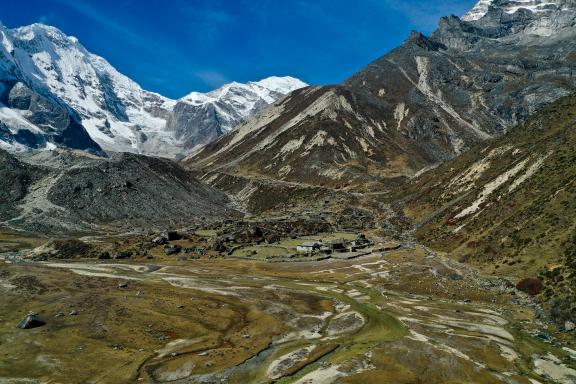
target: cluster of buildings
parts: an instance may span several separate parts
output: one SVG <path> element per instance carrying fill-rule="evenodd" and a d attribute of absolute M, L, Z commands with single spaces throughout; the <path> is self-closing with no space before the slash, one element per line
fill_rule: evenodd
<path fill-rule="evenodd" d="M 332 257 L 339 258 L 350 258 L 362 256 L 371 252 L 367 248 L 373 245 L 373 242 L 369 240 L 361 233 L 355 240 L 345 240 L 343 239 L 324 242 L 320 240 L 301 243 L 296 248 L 298 253 L 310 255 L 319 254 L 331 255 Z"/>

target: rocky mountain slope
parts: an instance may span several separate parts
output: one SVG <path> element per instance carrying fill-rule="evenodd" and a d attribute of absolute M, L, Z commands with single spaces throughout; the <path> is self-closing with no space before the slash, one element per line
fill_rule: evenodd
<path fill-rule="evenodd" d="M 0 137 L 0 147 L 12 150 L 31 148 L 51 148 L 55 145 L 97 152 L 101 149 L 118 152 L 126 151 L 168 157 L 185 154 L 196 145 L 205 143 L 234 127 L 293 89 L 305 86 L 301 81 L 288 77 L 272 77 L 259 82 L 244 84 L 233 83 L 207 94 L 193 93 L 180 100 L 173 100 L 143 89 L 136 83 L 116 70 L 104 59 L 89 52 L 73 37 L 67 36 L 56 28 L 39 24 L 9 30 L 0 24 Z"/>
<path fill-rule="evenodd" d="M 495 1 L 487 6 L 486 13 L 461 19 L 454 16 L 442 18 L 437 30 L 429 37 L 415 32 L 398 48 L 385 55 L 351 77 L 341 85 L 300 90 L 241 127 L 207 146 L 187 159 L 187 163 L 200 168 L 248 174 L 257 174 L 294 181 L 341 186 L 350 184 L 365 185 L 370 181 L 410 176 L 427 167 L 460 154 L 477 143 L 502 134 L 544 106 L 576 90 L 576 38 L 576 3 L 572 1 L 549 1 L 545 7 L 513 8 L 514 1 Z"/>
<path fill-rule="evenodd" d="M 388 131 L 381 123 L 384 112 L 380 104 L 367 94 L 353 92 L 348 88 L 336 86 L 306 88 L 295 92 L 227 135 L 204 147 L 198 152 L 184 161 L 191 166 L 244 175 L 259 175 L 318 185 L 343 186 L 363 180 L 370 174 L 375 181 L 378 176 L 401 176 L 407 166 L 414 168 L 432 161 L 427 155 L 410 150 L 410 142 L 403 136 L 395 131 Z M 378 168 L 378 164 L 390 164 L 385 168 Z"/>
<path fill-rule="evenodd" d="M 308 85 L 299 80 L 288 76 L 286 77 L 270 77 L 261 81 L 244 84 L 233 82 L 206 94 L 194 92 L 177 101 L 169 114 L 166 125 L 166 130 L 175 136 L 183 149 L 180 153 L 185 153 L 192 148 L 205 144 L 221 136 L 249 119 L 271 104 L 280 99 L 292 91 Z"/>
<path fill-rule="evenodd" d="M 0 176 L 9 182 L 0 183 L 0 226 L 44 233 L 115 229 L 151 228 L 157 226 L 174 226 L 213 221 L 235 215 L 226 196 L 201 182 L 174 161 L 127 153 L 114 155 L 109 159 L 92 156 L 78 151 L 55 150 L 21 154 L 17 157 L 0 149 Z"/>
<path fill-rule="evenodd" d="M 512 130 L 505 136 L 478 146 L 464 155 L 420 176 L 399 191 L 397 195 L 404 200 L 404 213 L 415 223 L 416 237 L 434 248 L 448 252 L 460 259 L 486 268 L 489 272 L 507 275 L 515 275 L 520 278 L 539 277 L 550 289 L 544 293 L 550 299 L 572 298 L 564 309 L 576 315 L 574 304 L 576 277 L 576 133 L 576 95 L 560 100 L 531 117 L 527 123 Z"/>

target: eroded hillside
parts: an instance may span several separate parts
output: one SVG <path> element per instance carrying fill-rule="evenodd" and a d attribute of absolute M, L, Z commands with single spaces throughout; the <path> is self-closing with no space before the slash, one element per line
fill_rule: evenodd
<path fill-rule="evenodd" d="M 551 300 L 574 294 L 574 248 L 576 234 L 576 97 L 567 97 L 547 108 L 502 138 L 479 146 L 463 156 L 446 163 L 414 180 L 403 188 L 400 194 L 405 197 L 405 213 L 415 224 L 417 238 L 437 249 L 445 251 L 460 259 L 483 267 L 492 273 L 517 276 L 521 278 L 538 276 L 548 284 L 544 294 Z"/>

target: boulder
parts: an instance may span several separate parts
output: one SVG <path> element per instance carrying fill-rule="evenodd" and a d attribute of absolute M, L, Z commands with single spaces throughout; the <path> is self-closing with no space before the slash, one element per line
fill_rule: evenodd
<path fill-rule="evenodd" d="M 23 329 L 30 329 L 40 327 L 45 325 L 46 324 L 40 317 L 37 313 L 32 312 L 27 315 L 23 320 L 18 323 L 17 327 Z"/>
<path fill-rule="evenodd" d="M 218 252 L 224 252 L 228 249 L 227 248 L 222 241 L 216 241 L 208 248 Z"/>
<path fill-rule="evenodd" d="M 576 324 L 574 322 L 570 321 L 566 321 L 564 325 L 564 327 L 565 331 L 570 332 L 576 329 Z"/>
<path fill-rule="evenodd" d="M 182 251 L 182 247 L 178 246 L 179 245 L 175 245 L 173 246 L 165 246 L 164 249 L 164 253 L 167 255 L 172 255 L 180 253 Z"/>
<path fill-rule="evenodd" d="M 525 278 L 519 282 L 516 286 L 517 289 L 530 295 L 533 296 L 540 294 L 544 288 L 543 283 L 537 278 Z"/>
<path fill-rule="evenodd" d="M 104 251 L 100 253 L 98 259 L 105 260 L 111 259 L 110 253 L 106 251 Z"/>
<path fill-rule="evenodd" d="M 448 275 L 448 279 L 454 281 L 459 281 L 463 280 L 463 276 L 457 273 L 451 273 Z"/>
<path fill-rule="evenodd" d="M 122 252 L 118 252 L 115 256 L 114 258 L 117 259 L 126 259 L 131 258 L 132 254 L 132 252 L 128 251 L 124 251 Z"/>
<path fill-rule="evenodd" d="M 166 236 L 161 235 L 156 237 L 152 240 L 153 245 L 154 244 L 159 245 L 164 245 L 168 243 L 168 240 Z"/>
<path fill-rule="evenodd" d="M 175 231 L 168 231 L 166 234 L 166 236 L 169 241 L 180 240 L 182 239 L 182 235 Z"/>
<path fill-rule="evenodd" d="M 263 232 L 261 228 L 257 226 L 254 226 L 249 229 L 249 234 L 254 238 L 259 238 L 263 237 Z"/>

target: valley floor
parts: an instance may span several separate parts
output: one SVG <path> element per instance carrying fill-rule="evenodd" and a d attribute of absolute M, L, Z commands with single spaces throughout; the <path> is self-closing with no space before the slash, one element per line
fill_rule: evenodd
<path fill-rule="evenodd" d="M 0 265 L 0 383 L 64 382 L 69 383 L 127 383 L 131 382 L 214 383 L 511 383 L 520 384 L 555 383 L 570 384 L 576 382 L 576 351 L 569 348 L 569 338 L 561 344 L 551 340 L 535 316 L 539 306 L 500 279 L 483 277 L 472 268 L 450 260 L 419 245 L 406 243 L 401 249 L 348 260 L 324 260 L 315 262 L 281 263 L 231 259 L 99 261 L 95 260 L 26 262 L 14 260 Z M 15 326 L 30 310 L 38 313 L 47 325 L 25 331 Z"/>

